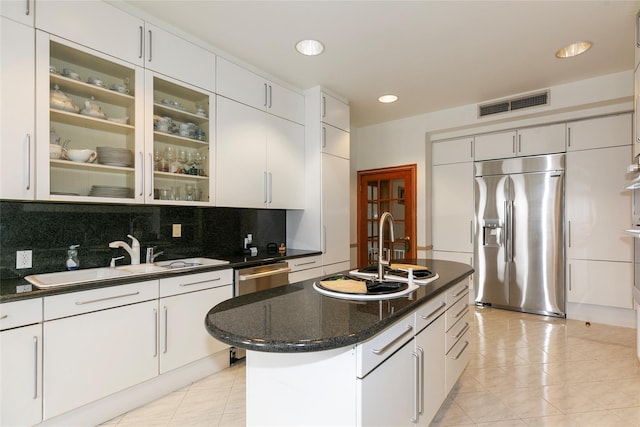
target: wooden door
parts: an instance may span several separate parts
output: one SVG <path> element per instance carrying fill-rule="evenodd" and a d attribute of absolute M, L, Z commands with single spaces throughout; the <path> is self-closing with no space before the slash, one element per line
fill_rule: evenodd
<path fill-rule="evenodd" d="M 416 164 L 388 168 L 358 171 L 358 210 L 357 214 L 358 240 L 358 268 L 371 264 L 377 263 L 378 257 L 379 238 L 383 239 L 383 248 L 392 248 L 391 254 L 392 260 L 411 259 L 416 258 Z M 395 241 L 391 244 L 389 229 L 385 225 L 384 236 L 378 236 L 379 230 L 378 218 L 383 213 L 388 211 L 393 215 Z"/>

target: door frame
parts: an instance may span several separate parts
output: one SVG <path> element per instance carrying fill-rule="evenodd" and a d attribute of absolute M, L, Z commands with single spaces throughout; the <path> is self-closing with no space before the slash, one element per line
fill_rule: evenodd
<path fill-rule="evenodd" d="M 408 231 L 405 227 L 405 232 L 410 231 L 409 254 L 413 254 L 413 258 L 417 258 L 417 164 L 404 165 L 382 168 L 370 169 L 357 172 L 357 241 L 356 256 L 358 267 L 363 267 L 362 263 L 364 259 L 368 258 L 361 255 L 361 248 L 367 247 L 366 219 L 367 207 L 367 192 L 363 190 L 362 182 L 364 178 L 369 178 L 374 175 L 395 175 L 408 172 L 410 176 L 409 181 L 405 183 L 405 189 L 404 200 L 411 200 L 411 209 L 405 211 L 405 224 L 408 222 L 406 218 L 410 218 L 411 227 Z"/>

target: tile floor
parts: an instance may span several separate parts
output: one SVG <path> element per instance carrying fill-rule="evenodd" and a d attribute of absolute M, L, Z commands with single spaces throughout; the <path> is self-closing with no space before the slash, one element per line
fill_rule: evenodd
<path fill-rule="evenodd" d="M 544 317 L 486 308 L 475 308 L 471 361 L 433 422 L 433 427 L 456 426 L 550 426 L 573 427 L 640 426 L 640 365 L 635 352 L 636 345 L 635 330 L 596 324 L 588 326 L 584 322 Z M 240 363 L 142 407 L 122 415 L 103 425 L 109 426 L 245 426 L 245 365 Z"/>

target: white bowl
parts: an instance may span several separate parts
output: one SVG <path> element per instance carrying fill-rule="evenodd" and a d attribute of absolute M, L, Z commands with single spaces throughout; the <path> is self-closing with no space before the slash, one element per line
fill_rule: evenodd
<path fill-rule="evenodd" d="M 76 149 L 72 149 L 67 151 L 67 158 L 72 161 L 77 162 L 93 162 L 96 158 L 97 154 L 94 150 L 86 149 L 82 150 Z"/>
<path fill-rule="evenodd" d="M 57 144 L 50 144 L 50 159 L 59 159 L 63 157 L 63 147 Z"/>

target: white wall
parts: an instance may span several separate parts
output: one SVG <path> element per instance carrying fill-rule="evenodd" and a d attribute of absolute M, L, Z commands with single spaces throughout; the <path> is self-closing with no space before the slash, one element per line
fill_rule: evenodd
<path fill-rule="evenodd" d="M 511 128 L 633 110 L 633 70 L 551 87 L 550 102 L 548 106 L 532 108 L 528 110 L 501 114 L 481 119 L 477 119 L 477 104 L 472 104 L 361 128 L 351 128 L 351 166 L 352 170 L 351 185 L 351 226 L 352 260 L 356 259 L 357 224 L 357 194 L 356 189 L 357 171 L 417 163 L 417 244 L 420 249 L 432 245 L 431 222 L 431 141 Z M 425 256 L 427 251 L 419 251 L 417 256 Z"/>

